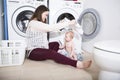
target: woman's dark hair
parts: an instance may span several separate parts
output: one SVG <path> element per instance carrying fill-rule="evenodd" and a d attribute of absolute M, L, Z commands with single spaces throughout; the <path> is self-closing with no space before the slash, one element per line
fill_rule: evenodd
<path fill-rule="evenodd" d="M 35 17 L 38 21 L 46 22 L 46 20 L 44 21 L 42 19 L 42 13 L 46 11 L 50 11 L 49 10 L 45 5 L 41 5 L 37 7 L 35 11 L 30 20 L 34 19 Z"/>

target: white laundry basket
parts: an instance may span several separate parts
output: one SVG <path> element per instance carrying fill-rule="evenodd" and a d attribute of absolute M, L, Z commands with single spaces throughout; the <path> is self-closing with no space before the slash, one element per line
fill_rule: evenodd
<path fill-rule="evenodd" d="M 25 57 L 25 50 L 26 46 L 25 41 L 21 40 L 3 40 L 1 41 L 0 42 L 0 67 L 7 66 L 22 65 L 24 61 Z"/>

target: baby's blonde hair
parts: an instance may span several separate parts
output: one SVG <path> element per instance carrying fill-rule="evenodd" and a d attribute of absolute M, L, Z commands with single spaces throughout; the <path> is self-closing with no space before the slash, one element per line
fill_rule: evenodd
<path fill-rule="evenodd" d="M 73 38 L 74 36 L 74 32 L 73 31 L 70 31 L 66 32 L 66 36 L 67 35 L 69 34 L 70 38 L 74 39 Z"/>

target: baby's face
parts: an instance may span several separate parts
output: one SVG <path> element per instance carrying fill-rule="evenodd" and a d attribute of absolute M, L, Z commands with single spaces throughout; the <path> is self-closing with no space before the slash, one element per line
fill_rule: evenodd
<path fill-rule="evenodd" d="M 68 42 L 72 40 L 72 37 L 71 39 L 70 34 L 66 34 L 65 36 L 65 40 Z"/>

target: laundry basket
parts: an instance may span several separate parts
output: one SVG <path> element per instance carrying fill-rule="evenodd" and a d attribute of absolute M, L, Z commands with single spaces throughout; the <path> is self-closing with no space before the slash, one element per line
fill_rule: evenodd
<path fill-rule="evenodd" d="M 25 55 L 25 50 L 26 46 L 25 41 L 21 40 L 3 40 L 1 41 L 0 42 L 0 67 L 7 66 L 22 65 L 24 61 Z"/>

